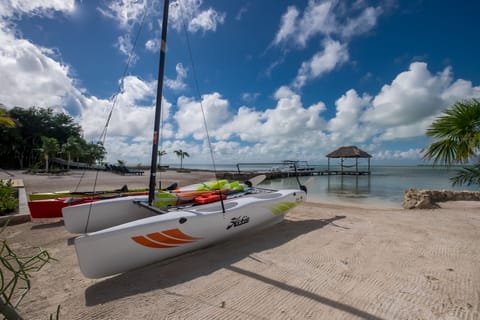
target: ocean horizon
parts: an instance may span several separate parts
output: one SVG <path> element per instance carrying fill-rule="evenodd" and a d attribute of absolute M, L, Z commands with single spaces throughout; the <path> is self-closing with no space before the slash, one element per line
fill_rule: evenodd
<path fill-rule="evenodd" d="M 457 186 L 453 187 L 450 178 L 455 175 L 459 167 L 444 167 L 425 165 L 392 166 L 384 165 L 370 165 L 371 175 L 337 175 L 311 176 L 298 177 L 303 184 L 310 179 L 308 194 L 308 201 L 314 202 L 343 203 L 380 206 L 384 207 L 401 208 L 405 190 L 411 188 L 417 189 L 450 190 L 460 191 L 464 190 L 475 191 L 480 191 L 480 186 L 476 185 L 466 186 Z M 281 189 L 298 188 L 298 184 L 295 177 L 273 179 L 263 182 L 260 187 Z M 221 164 L 216 166 L 216 170 L 220 171 L 224 170 L 229 171 L 238 170 L 235 164 Z M 183 167 L 191 169 L 213 169 L 212 165 L 188 164 Z M 249 167 L 242 167 L 241 170 L 266 170 L 272 167 L 258 165 Z M 327 164 L 310 166 L 321 171 L 327 169 Z M 367 170 L 367 166 L 359 164 L 359 170 Z M 332 164 L 331 169 L 337 169 Z"/>

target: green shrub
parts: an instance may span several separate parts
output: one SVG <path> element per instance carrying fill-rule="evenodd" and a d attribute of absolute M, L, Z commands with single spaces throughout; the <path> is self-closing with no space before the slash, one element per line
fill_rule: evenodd
<path fill-rule="evenodd" d="M 4 215 L 7 213 L 14 211 L 17 207 L 18 202 L 16 197 L 15 196 L 15 190 L 12 185 L 11 181 L 10 180 L 6 182 L 0 181 L 0 215 Z"/>

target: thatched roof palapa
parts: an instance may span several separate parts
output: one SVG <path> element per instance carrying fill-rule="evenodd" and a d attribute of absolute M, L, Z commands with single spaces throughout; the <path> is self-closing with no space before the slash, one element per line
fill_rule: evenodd
<path fill-rule="evenodd" d="M 340 162 L 341 171 L 341 175 L 345 174 L 344 167 L 352 167 L 344 165 L 344 158 L 355 158 L 355 164 L 356 170 L 355 168 L 354 174 L 370 174 L 370 161 L 371 155 L 355 146 L 344 146 L 330 153 L 326 156 L 328 159 L 328 171 L 330 171 L 330 158 L 341 158 L 341 164 Z M 368 158 L 368 170 L 360 172 L 358 166 L 358 158 Z M 352 172 L 351 170 L 346 172 Z"/>
<path fill-rule="evenodd" d="M 326 155 L 327 158 L 369 158 L 373 157 L 371 155 L 355 146 L 344 146 Z"/>

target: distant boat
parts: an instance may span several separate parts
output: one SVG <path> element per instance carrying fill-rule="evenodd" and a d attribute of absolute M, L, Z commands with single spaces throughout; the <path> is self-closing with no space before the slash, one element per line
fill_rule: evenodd
<path fill-rule="evenodd" d="M 272 168 L 271 171 L 274 172 L 293 172 L 291 173 L 300 172 L 308 172 L 315 171 L 315 168 L 309 165 L 307 161 L 291 160 L 284 160 L 281 165 Z"/>
<path fill-rule="evenodd" d="M 271 190 L 257 188 L 254 180 L 243 183 L 221 180 L 204 183 L 173 191 L 155 191 L 155 184 L 158 148 L 158 138 L 160 119 L 169 1 L 165 0 L 164 4 L 158 87 L 152 151 L 151 173 L 148 199 L 144 196 L 123 197 L 62 208 L 66 229 L 87 232 L 75 238 L 75 246 L 80 268 L 85 277 L 98 278 L 120 273 L 207 246 L 246 231 L 260 229 L 282 221 L 286 212 L 304 200 L 306 193 L 302 190 Z M 185 194 L 189 192 L 203 192 L 189 201 L 179 201 L 179 194 Z M 208 204 L 199 204 L 200 196 Z M 205 198 L 203 193 L 211 192 Z M 265 177 L 259 176 L 258 182 Z"/>

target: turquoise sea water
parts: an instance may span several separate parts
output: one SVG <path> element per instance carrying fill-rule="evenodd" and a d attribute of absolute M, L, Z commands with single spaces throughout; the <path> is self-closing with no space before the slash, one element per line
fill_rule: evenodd
<path fill-rule="evenodd" d="M 404 190 L 410 188 L 444 190 L 480 190 L 479 186 L 472 186 L 452 187 L 449 179 L 456 173 L 456 169 L 448 169 L 440 167 L 422 166 L 371 166 L 371 175 L 353 176 L 342 176 L 338 175 L 306 177 L 300 177 L 302 184 L 312 177 L 307 200 L 317 202 L 328 202 L 332 203 L 339 202 L 356 204 L 371 205 L 400 208 L 403 200 Z M 290 188 L 299 188 L 295 178 L 285 178 L 267 181 L 261 185 L 262 187 L 283 189 Z M 236 170 L 235 165 L 217 165 L 217 170 Z M 213 169 L 206 166 L 187 166 L 193 169 Z M 327 169 L 323 166 L 313 166 L 317 169 Z"/>
<path fill-rule="evenodd" d="M 400 208 L 403 200 L 404 191 L 409 188 L 423 189 L 448 190 L 475 190 L 480 191 L 479 186 L 471 186 L 453 187 L 449 179 L 456 173 L 456 169 L 450 170 L 443 168 L 435 168 L 424 166 L 407 166 L 403 167 L 377 166 L 372 166 L 370 176 L 366 175 L 358 176 L 317 176 L 313 177 L 308 196 L 309 201 L 326 202 L 345 202 L 355 204 L 378 205 L 389 207 Z M 297 183 L 295 178 L 271 180 L 263 184 L 265 187 L 280 188 L 296 187 Z M 301 177 L 302 184 L 310 177 Z"/>

